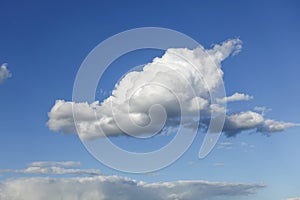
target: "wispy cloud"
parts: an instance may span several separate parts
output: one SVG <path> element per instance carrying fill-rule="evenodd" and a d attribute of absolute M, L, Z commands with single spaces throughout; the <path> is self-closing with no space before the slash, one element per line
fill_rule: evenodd
<path fill-rule="evenodd" d="M 218 149 L 232 149 L 233 147 L 233 143 L 231 142 L 219 142 L 217 146 Z"/>
<path fill-rule="evenodd" d="M 216 167 L 224 167 L 226 165 L 223 163 L 214 163 L 213 166 Z"/>
<path fill-rule="evenodd" d="M 242 147 L 246 149 L 251 149 L 255 148 L 255 145 L 249 144 L 245 142 L 241 142 L 240 144 L 241 146 Z"/>
<path fill-rule="evenodd" d="M 86 169 L 68 168 L 71 167 L 78 166 L 81 164 L 78 162 L 69 161 L 65 162 L 35 162 L 28 164 L 28 167 L 23 169 L 0 169 L 0 174 L 7 173 L 29 174 L 37 174 L 43 175 L 41 174 L 48 175 L 58 175 L 71 174 L 80 175 L 78 174 L 85 175 L 100 175 L 101 173 L 99 170 L 95 169 Z"/>
<path fill-rule="evenodd" d="M 91 199 L 104 200 L 108 199 L 119 200 L 127 200 L 131 199 L 142 200 L 184 200 L 213 199 L 221 196 L 228 198 L 251 195 L 256 193 L 258 189 L 264 188 L 265 184 L 258 184 L 218 182 L 211 182 L 198 180 L 192 181 L 184 181 L 149 183 L 134 180 L 117 176 L 95 176 L 91 177 L 61 178 L 23 178 L 6 180 L 0 184 L 0 200 L 31 200 L 76 199 Z"/>
<path fill-rule="evenodd" d="M 54 166 L 69 167 L 73 167 L 80 166 L 81 164 L 80 162 L 68 161 L 57 162 L 49 161 L 41 161 L 37 162 L 33 162 L 28 164 L 29 167 L 49 167 Z"/>
<path fill-rule="evenodd" d="M 272 109 L 262 106 L 255 106 L 254 109 L 254 111 L 261 112 L 262 115 L 265 115 L 266 113 L 271 111 Z"/>

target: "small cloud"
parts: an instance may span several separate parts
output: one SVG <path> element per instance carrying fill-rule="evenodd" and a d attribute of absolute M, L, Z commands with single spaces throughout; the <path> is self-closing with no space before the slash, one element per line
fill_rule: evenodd
<path fill-rule="evenodd" d="M 288 198 L 285 200 L 300 200 L 300 197 L 294 197 L 292 198 Z"/>
<path fill-rule="evenodd" d="M 4 82 L 4 81 L 12 76 L 12 75 L 8 69 L 7 66 L 9 64 L 5 63 L 1 65 L 0 70 L 0 84 Z"/>
<path fill-rule="evenodd" d="M 220 149 L 232 149 L 233 147 L 233 143 L 229 142 L 222 142 L 218 143 L 218 144 L 217 148 Z"/>
<path fill-rule="evenodd" d="M 247 131 L 252 130 L 268 135 L 275 132 L 279 132 L 283 131 L 288 128 L 292 127 L 299 126 L 300 124 L 285 122 L 277 121 L 269 119 L 265 119 L 263 115 L 259 113 L 251 111 L 247 111 L 243 112 L 240 112 L 228 115 L 225 117 L 225 121 L 224 125 L 223 130 L 226 136 L 229 137 L 235 136 L 243 131 Z"/>
<path fill-rule="evenodd" d="M 252 145 L 251 145 L 245 142 L 242 142 L 240 143 L 242 147 L 246 147 L 253 148 L 256 146 Z"/>
<path fill-rule="evenodd" d="M 244 152 L 248 152 L 253 150 L 255 147 L 254 145 L 246 143 L 247 142 L 241 142 L 240 145 Z"/>
<path fill-rule="evenodd" d="M 213 166 L 216 167 L 224 167 L 226 165 L 223 163 L 214 163 Z"/>
<path fill-rule="evenodd" d="M 147 172 L 149 173 L 144 173 L 144 175 L 152 177 L 156 177 L 161 175 L 161 173 L 157 172 Z"/>
<path fill-rule="evenodd" d="M 217 102 L 220 103 L 225 103 L 237 101 L 247 101 L 253 99 L 253 96 L 248 95 L 246 94 L 238 93 L 234 93 L 233 95 L 219 99 L 217 99 Z"/>
<path fill-rule="evenodd" d="M 261 112 L 262 115 L 265 115 L 265 113 L 270 112 L 272 109 L 265 107 L 261 106 L 263 107 L 259 106 L 255 106 L 254 109 L 254 111 Z"/>

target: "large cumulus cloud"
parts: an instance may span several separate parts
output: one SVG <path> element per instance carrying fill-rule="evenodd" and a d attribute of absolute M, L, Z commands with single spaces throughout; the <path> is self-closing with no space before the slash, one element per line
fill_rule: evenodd
<path fill-rule="evenodd" d="M 190 124 L 195 122 L 195 119 L 201 111 L 201 118 L 196 121 L 205 126 L 209 120 L 212 113 L 216 114 L 226 112 L 224 104 L 228 102 L 246 100 L 251 100 L 253 97 L 249 95 L 240 93 L 236 93 L 228 97 L 222 96 L 212 99 L 212 94 L 216 95 L 222 88 L 222 78 L 224 73 L 221 68 L 221 62 L 229 56 L 238 54 L 241 49 L 242 43 L 240 39 L 232 39 L 219 44 L 214 45 L 210 50 L 200 46 L 192 50 L 184 48 L 168 49 L 161 58 L 155 58 L 152 62 L 145 65 L 141 71 L 134 71 L 127 74 L 116 85 L 110 96 L 102 102 L 95 101 L 94 103 L 89 104 L 85 102 L 74 102 L 61 100 L 57 100 L 51 110 L 48 114 L 49 118 L 47 124 L 50 129 L 56 131 L 60 131 L 64 133 L 75 133 L 77 127 L 77 130 L 82 138 L 87 139 L 98 137 L 123 135 L 125 133 L 136 135 L 148 134 L 162 129 L 161 123 L 164 122 L 165 128 L 175 126 L 179 124 L 179 117 L 182 117 L 182 123 L 188 127 Z M 269 119 L 265 119 L 264 115 L 253 111 L 244 111 L 226 115 L 224 131 L 228 136 L 232 136 L 242 131 L 247 130 L 254 129 L 259 132 L 270 133 L 284 130 L 286 128 L 298 125 Z M 164 112 L 150 112 L 158 105 L 164 107 Z M 74 110 L 76 127 L 74 123 L 73 115 Z M 165 118 L 162 116 L 166 114 Z"/>
<path fill-rule="evenodd" d="M 58 178 L 23 178 L 6 180 L 0 183 L 0 200 L 51 200 L 55 199 L 72 200 L 106 200 L 110 199 L 117 200 L 130 200 L 134 199 L 139 200 L 187 200 L 210 199 L 214 199 L 220 197 L 228 198 L 236 196 L 244 196 L 254 194 L 257 190 L 266 187 L 262 184 L 230 183 L 223 182 L 193 181 L 185 181 L 150 183 L 115 176 L 96 176 L 92 177 Z"/>

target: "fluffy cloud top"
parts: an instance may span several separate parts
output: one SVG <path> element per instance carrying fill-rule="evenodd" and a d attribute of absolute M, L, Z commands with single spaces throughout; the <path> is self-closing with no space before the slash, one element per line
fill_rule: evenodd
<path fill-rule="evenodd" d="M 0 84 L 4 82 L 6 79 L 11 77 L 12 76 L 10 72 L 7 67 L 7 64 L 5 63 L 1 65 L 0 70 Z"/>
<path fill-rule="evenodd" d="M 214 199 L 218 197 L 222 197 L 229 198 L 235 196 L 244 196 L 254 194 L 257 190 L 266 187 L 262 184 L 254 184 L 234 183 L 199 181 L 183 181 L 169 182 L 153 183 L 151 184 L 126 178 L 115 176 L 96 176 L 92 177 L 60 178 L 24 178 L 8 180 L 0 183 L 0 200 L 51 200 L 55 199 L 72 200 L 106 200 L 110 199 L 119 200 L 130 200 L 134 199 L 139 200 L 187 200 L 210 199 Z"/>
<path fill-rule="evenodd" d="M 102 173 L 98 170 L 94 169 L 80 169 L 68 168 L 71 167 L 78 166 L 81 164 L 78 162 L 69 161 L 65 162 L 34 162 L 29 164 L 27 168 L 23 169 L 0 169 L 0 174 L 7 173 L 31 174 L 43 174 L 48 175 L 53 174 L 57 175 L 70 174 L 76 174 L 95 175 L 99 175 Z"/>
<path fill-rule="evenodd" d="M 288 198 L 285 200 L 300 200 L 300 197 L 294 197 L 292 198 Z"/>
<path fill-rule="evenodd" d="M 163 114 L 161 112 L 154 115 L 152 119 L 149 115 L 149 109 L 154 105 L 159 105 L 163 106 L 167 115 L 166 125 L 184 113 L 186 118 L 193 117 L 201 111 L 205 114 L 211 114 L 212 108 L 216 111 L 218 107 L 212 104 L 209 93 L 217 91 L 222 84 L 222 77 L 221 62 L 230 55 L 238 52 L 241 47 L 241 42 L 238 38 L 233 40 L 229 40 L 208 50 L 200 46 L 195 49 L 191 50 L 183 48 L 172 49 L 168 49 L 161 58 L 156 58 L 150 63 L 146 64 L 140 72 L 134 71 L 125 75 L 112 92 L 112 95 L 103 101 L 102 103 L 96 102 L 89 104 L 82 102 L 66 102 L 62 100 L 57 101 L 49 113 L 49 118 L 48 125 L 51 130 L 60 131 L 67 133 L 74 132 L 75 128 L 73 119 L 72 106 L 75 113 L 77 129 L 81 136 L 87 138 L 100 137 L 104 135 L 113 136 L 123 134 L 129 132 L 136 135 L 155 132 L 161 128 L 161 120 L 155 120 Z M 146 127 L 152 121 L 153 126 Z M 141 134 L 140 127 L 144 127 Z M 95 112 L 97 116 L 95 119 Z"/>
<path fill-rule="evenodd" d="M 82 139 L 90 139 L 95 137 L 124 135 L 125 132 L 131 135 L 138 135 L 152 133 L 161 130 L 161 124 L 164 123 L 165 127 L 173 127 L 179 124 L 178 119 L 181 115 L 183 124 L 187 126 L 194 122 L 194 118 L 201 112 L 201 116 L 200 123 L 206 126 L 212 113 L 220 113 L 226 111 L 222 104 L 229 102 L 252 99 L 254 97 L 244 94 L 236 93 L 228 97 L 220 97 L 212 100 L 210 94 L 217 93 L 222 86 L 222 80 L 223 72 L 221 68 L 221 62 L 229 56 L 237 54 L 241 49 L 242 42 L 238 39 L 233 39 L 214 45 L 210 50 L 200 46 L 192 50 L 184 48 L 168 49 L 161 58 L 155 58 L 152 62 L 145 65 L 142 71 L 134 71 L 125 75 L 118 84 L 116 84 L 111 96 L 106 99 L 101 103 L 97 101 L 93 103 L 89 104 L 85 102 L 73 102 L 61 100 L 57 100 L 51 110 L 48 114 L 49 118 L 47 124 L 50 129 L 56 131 L 60 131 L 64 133 L 75 133 L 77 129 Z M 259 132 L 268 133 L 280 131 L 297 124 L 288 123 L 265 119 L 263 115 L 252 111 L 246 111 L 244 112 L 230 114 L 226 116 L 224 131 L 228 136 L 232 136 L 242 131 L 246 130 L 255 129 Z M 154 105 L 159 105 L 164 107 L 164 112 L 150 112 Z M 76 123 L 76 129 L 75 126 L 73 116 L 73 110 Z M 162 117 L 164 114 L 168 114 L 166 118 Z"/>

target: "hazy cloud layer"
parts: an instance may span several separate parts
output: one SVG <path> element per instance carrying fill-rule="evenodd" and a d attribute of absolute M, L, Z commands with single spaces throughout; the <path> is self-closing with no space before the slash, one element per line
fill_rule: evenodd
<path fill-rule="evenodd" d="M 155 183 L 149 184 L 144 182 L 116 176 L 96 176 L 92 177 L 62 178 L 22 178 L 3 181 L 0 185 L 0 200 L 51 200 L 55 199 L 72 200 L 130 200 L 134 199 L 139 200 L 189 200 L 210 199 L 214 199 L 217 197 L 225 197 L 229 198 L 235 196 L 245 196 L 255 194 L 257 190 L 266 187 L 262 184 L 254 184 L 234 183 L 199 181 L 187 181 L 165 182 Z"/>
<path fill-rule="evenodd" d="M 28 167 L 24 169 L 0 169 L 0 174 L 7 173 L 31 174 L 60 175 L 69 174 L 73 174 L 96 175 L 100 175 L 101 173 L 99 170 L 95 169 L 85 169 L 69 168 L 72 167 L 78 166 L 81 164 L 78 162 L 68 161 L 66 162 L 35 162 L 28 164 Z"/>
<path fill-rule="evenodd" d="M 5 63 L 1 65 L 0 70 L 0 84 L 4 82 L 6 79 L 11 77 L 12 76 L 10 72 L 7 67 L 7 64 Z"/>
<path fill-rule="evenodd" d="M 73 167 L 80 166 L 81 164 L 80 162 L 68 161 L 57 162 L 49 161 L 40 161 L 38 162 L 33 162 L 28 164 L 28 166 L 33 167 L 49 167 L 54 166 L 69 167 Z"/>
<path fill-rule="evenodd" d="M 159 104 L 164 107 L 167 115 L 165 126 L 171 128 L 178 125 L 178 118 L 183 112 L 184 124 L 188 127 L 200 110 L 203 121 L 199 121 L 205 126 L 212 112 L 216 113 L 225 112 L 224 103 L 252 99 L 253 97 L 246 94 L 236 93 L 230 96 L 211 100 L 210 93 L 217 93 L 218 89 L 222 86 L 222 80 L 223 72 L 221 68 L 221 62 L 229 56 L 237 54 L 241 49 L 242 42 L 238 39 L 232 39 L 219 44 L 214 45 L 211 49 L 206 49 L 201 46 L 192 50 L 184 48 L 168 49 L 161 58 L 156 58 L 150 63 L 145 65 L 142 71 L 134 71 L 126 74 L 120 82 L 116 84 L 111 96 L 106 99 L 101 103 L 97 101 L 91 104 L 83 102 L 72 102 L 61 100 L 57 100 L 51 110 L 48 114 L 49 118 L 47 124 L 50 129 L 56 131 L 60 131 L 64 133 L 76 133 L 74 122 L 72 108 L 75 112 L 77 129 L 83 139 L 89 139 L 97 137 L 122 135 L 129 132 L 134 135 L 144 134 L 156 132 L 160 126 L 161 120 L 159 120 L 162 114 L 161 112 L 153 115 L 151 120 L 149 113 L 151 106 Z M 258 132 L 267 133 L 282 131 L 287 128 L 298 124 L 288 123 L 263 118 L 264 113 L 249 111 L 236 113 L 227 115 L 224 130 L 227 136 L 233 136 L 242 131 L 254 129 Z M 154 126 L 146 126 L 152 122 Z M 143 127 L 142 132 L 140 127 Z"/>

